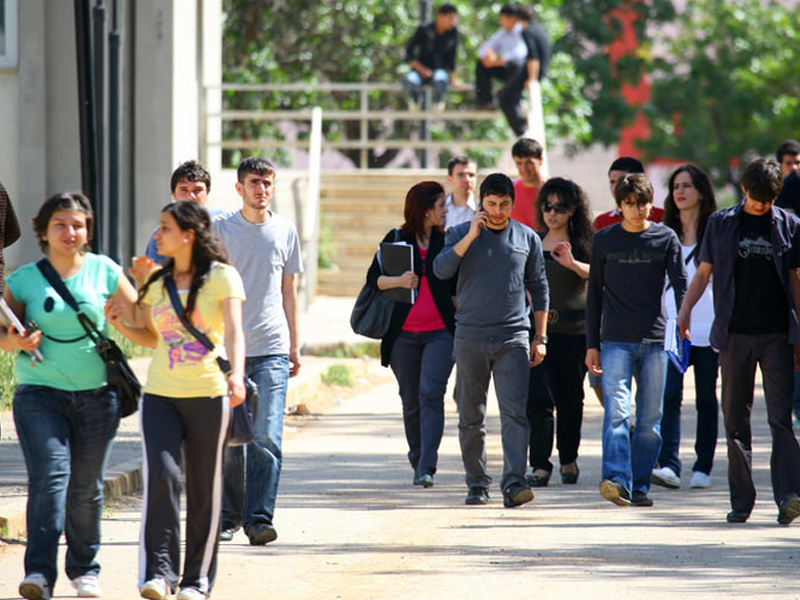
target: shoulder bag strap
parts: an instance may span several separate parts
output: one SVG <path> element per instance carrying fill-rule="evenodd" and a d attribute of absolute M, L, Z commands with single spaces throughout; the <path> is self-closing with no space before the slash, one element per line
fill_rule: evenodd
<path fill-rule="evenodd" d="M 163 281 L 172 305 L 179 319 L 185 328 L 204 346 L 212 353 L 215 348 L 215 344 L 203 333 L 193 326 L 186 316 L 174 279 L 171 274 L 165 274 Z M 217 356 L 216 360 L 221 370 L 227 374 L 230 370 L 230 366 L 227 360 Z"/>
<path fill-rule="evenodd" d="M 90 318 L 81 311 L 77 302 L 67 287 L 58 273 L 46 257 L 39 260 L 36 264 L 41 273 L 54 289 L 61 297 L 77 314 L 78 320 L 85 330 L 87 334 L 96 345 L 104 340 L 105 336 L 98 330 Z"/>

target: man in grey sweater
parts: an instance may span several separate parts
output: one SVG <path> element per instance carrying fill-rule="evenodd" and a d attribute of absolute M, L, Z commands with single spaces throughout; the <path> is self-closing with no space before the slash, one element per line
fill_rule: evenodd
<path fill-rule="evenodd" d="M 481 206 L 470 222 L 460 224 L 448 230 L 444 248 L 434 261 L 434 272 L 438 278 L 447 279 L 458 275 L 456 326 L 454 353 L 457 365 L 456 398 L 459 414 L 459 438 L 469 491 L 466 500 L 468 505 L 483 505 L 489 502 L 488 490 L 492 480 L 486 469 L 485 424 L 488 383 L 493 374 L 500 413 L 504 464 L 501 484 L 505 507 L 516 507 L 533 499 L 533 493 L 525 481 L 529 428 L 525 411 L 528 389 L 528 367 L 540 364 L 546 353 L 546 329 L 549 295 L 540 240 L 532 229 L 510 218 L 514 200 L 513 182 L 504 174 L 491 174 L 482 182 L 480 189 Z M 535 334 L 533 344 L 529 344 L 530 312 L 526 298 L 526 289 L 530 294 L 533 311 Z"/>

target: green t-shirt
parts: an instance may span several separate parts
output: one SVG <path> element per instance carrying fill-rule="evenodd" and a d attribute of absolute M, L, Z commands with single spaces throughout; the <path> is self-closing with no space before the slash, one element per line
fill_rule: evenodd
<path fill-rule="evenodd" d="M 66 304 L 43 276 L 34 262 L 20 268 L 8 277 L 7 284 L 15 299 L 25 307 L 24 322 L 35 321 L 44 334 L 39 348 L 45 361 L 31 366 L 30 356 L 19 353 L 16 366 L 17 379 L 19 384 L 42 385 L 70 391 L 95 389 L 106 384 L 106 368 L 95 347 L 78 320 L 76 312 Z M 116 292 L 121 274 L 121 267 L 105 256 L 86 253 L 84 264 L 78 272 L 64 282 L 82 310 L 95 324 L 100 331 L 107 333 L 107 325 L 103 311 L 107 299 Z"/>

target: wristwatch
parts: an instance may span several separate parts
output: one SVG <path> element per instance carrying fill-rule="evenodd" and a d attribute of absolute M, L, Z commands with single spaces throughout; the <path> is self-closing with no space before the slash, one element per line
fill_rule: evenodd
<path fill-rule="evenodd" d="M 548 336 L 546 335 L 535 335 L 533 340 L 537 340 L 542 342 L 545 346 L 548 342 Z"/>

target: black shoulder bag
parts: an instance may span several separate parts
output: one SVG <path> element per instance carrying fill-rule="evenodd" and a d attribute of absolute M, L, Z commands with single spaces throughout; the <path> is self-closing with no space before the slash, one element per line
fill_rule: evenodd
<path fill-rule="evenodd" d="M 231 412 L 229 432 L 227 442 L 228 446 L 237 446 L 246 445 L 252 442 L 255 436 L 255 424 L 258 408 L 258 396 L 257 387 L 254 381 L 245 375 L 244 382 L 246 393 L 244 402 L 233 408 Z M 171 303 L 179 319 L 185 328 L 205 347 L 213 353 L 215 345 L 206 335 L 194 327 L 187 318 L 177 290 L 175 282 L 171 274 L 166 274 L 164 278 L 164 285 L 169 295 Z M 229 361 L 217 355 L 216 360 L 223 374 L 227 375 L 231 369 Z"/>
<path fill-rule="evenodd" d="M 360 291 L 351 312 L 350 321 L 352 330 L 357 334 L 374 339 L 382 339 L 388 331 L 390 326 L 392 313 L 395 303 L 380 290 L 365 282 Z M 397 242 L 399 230 L 394 228 L 394 241 Z"/>
<path fill-rule="evenodd" d="M 117 391 L 120 408 L 120 416 L 124 418 L 136 412 L 142 391 L 142 386 L 134 372 L 128 363 L 125 355 L 114 340 L 103 335 L 88 316 L 83 312 L 57 272 L 48 259 L 44 258 L 35 263 L 45 278 L 66 303 L 77 313 L 77 318 L 89 337 L 94 343 L 97 351 L 106 366 L 107 372 L 107 384 Z"/>

